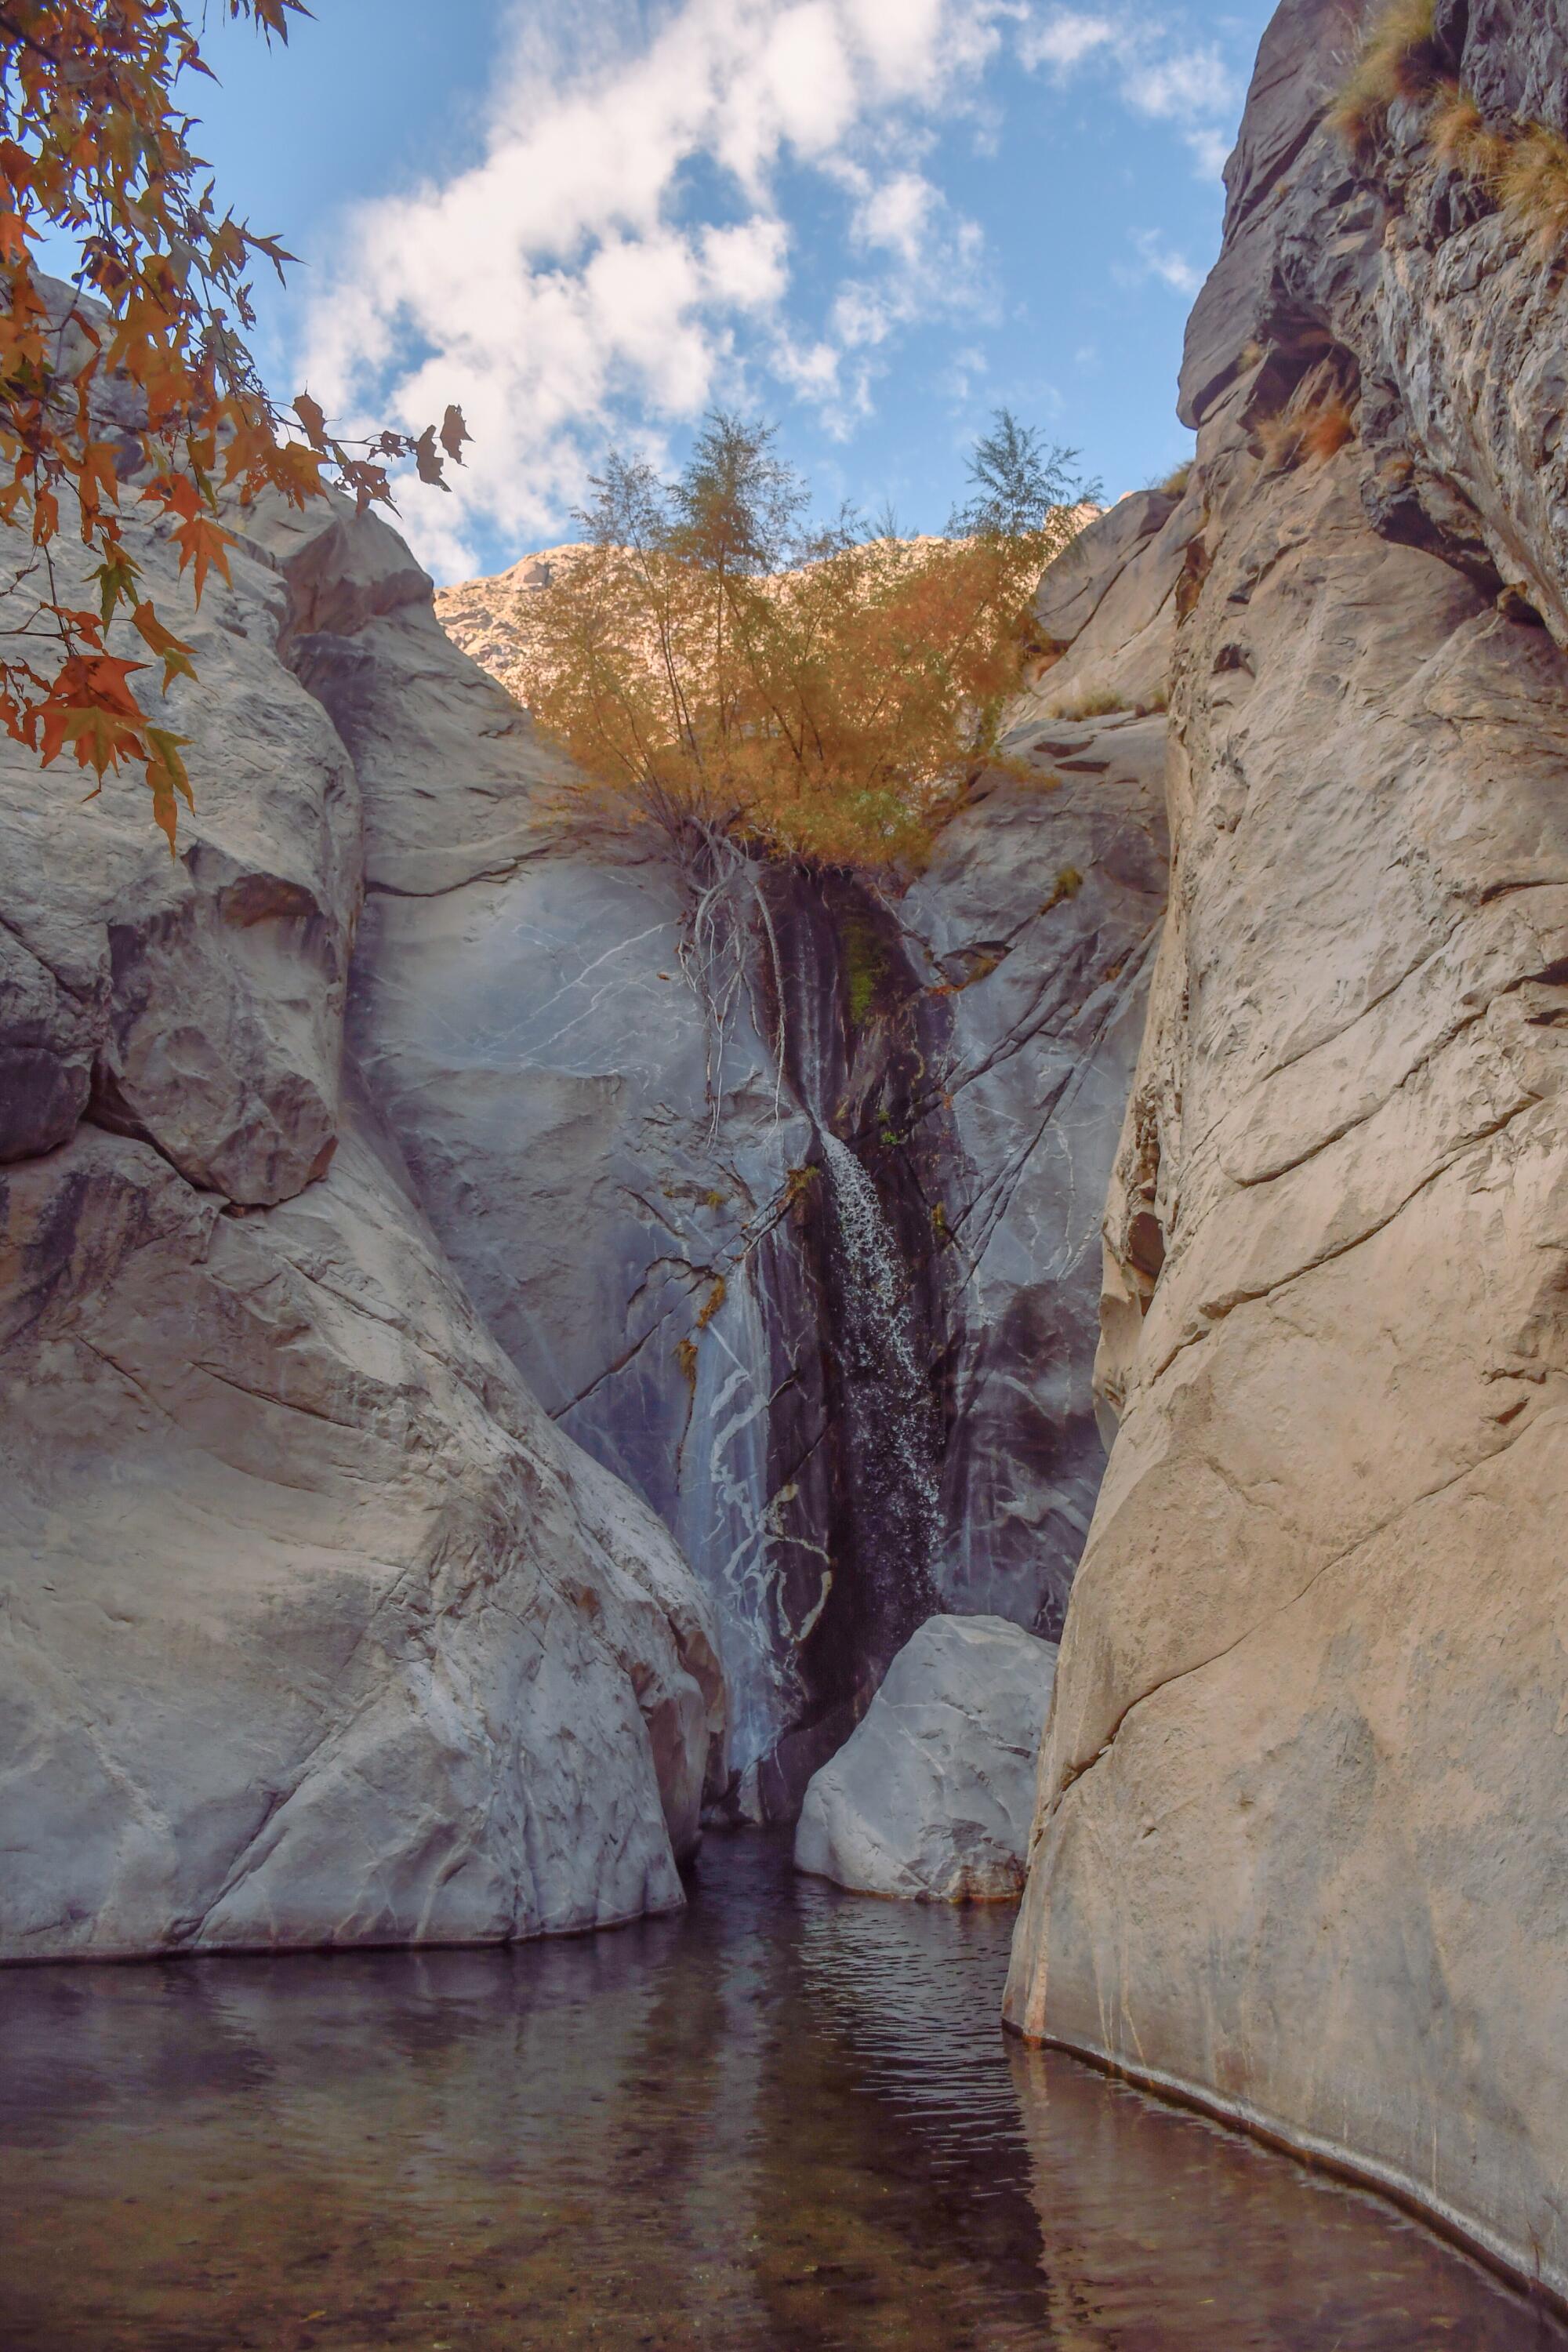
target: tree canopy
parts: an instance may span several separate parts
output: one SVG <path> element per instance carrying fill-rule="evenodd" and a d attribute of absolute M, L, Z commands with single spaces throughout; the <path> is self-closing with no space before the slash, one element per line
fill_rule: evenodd
<path fill-rule="evenodd" d="M 391 500 L 390 465 L 406 458 L 432 483 L 468 437 L 457 409 L 416 436 L 388 430 L 352 445 L 336 436 L 308 394 L 283 410 L 267 394 L 244 341 L 255 322 L 249 279 L 258 262 L 281 274 L 290 256 L 220 205 L 177 92 L 210 71 L 200 52 L 195 10 L 174 0 L 0 0 L 0 518 L 26 534 L 26 553 L 0 587 L 0 721 L 47 764 L 67 749 L 99 778 L 125 761 L 142 767 L 157 820 L 174 846 L 178 795 L 192 802 L 179 735 L 149 719 L 133 677 L 158 662 L 165 693 L 175 676 L 195 676 L 191 652 L 153 608 L 125 529 L 128 495 L 148 520 L 167 524 L 198 601 L 211 569 L 226 576 L 229 537 L 220 519 L 225 496 L 243 505 L 271 490 L 300 506 L 335 482 L 365 506 Z M 217 0 L 231 18 L 250 20 L 266 39 L 285 38 L 303 0 Z M 79 257 L 64 303 L 35 266 L 35 246 L 63 240 Z M 55 541 L 74 525 L 89 555 L 88 589 L 61 579 Z"/>
<path fill-rule="evenodd" d="M 947 526 L 950 536 L 984 535 L 1024 538 L 1048 529 L 1050 516 L 1070 504 L 1099 498 L 1100 485 L 1082 481 L 1075 471 L 1080 452 L 1058 444 L 1045 445 L 1039 429 L 1023 426 L 1005 406 L 993 414 L 994 431 L 979 438 L 966 469 L 973 491 L 966 504 L 954 509 Z"/>
<path fill-rule="evenodd" d="M 1020 677 L 1027 602 L 1042 567 L 1071 536 L 1069 452 L 1042 459 L 1031 435 L 1016 433 L 1010 460 L 1033 504 L 995 502 L 962 538 L 901 540 L 864 530 L 850 513 L 811 528 L 804 483 L 775 452 L 773 428 L 715 412 L 679 478 L 666 482 L 646 463 L 611 455 L 579 519 L 588 541 L 531 603 L 531 633 L 522 682 L 530 709 L 588 776 L 587 786 L 688 849 L 718 837 L 825 866 L 888 869 L 918 862 L 966 769 L 994 751 L 1002 713 Z M 1046 480 L 1058 495 L 1042 504 L 1037 493 Z"/>

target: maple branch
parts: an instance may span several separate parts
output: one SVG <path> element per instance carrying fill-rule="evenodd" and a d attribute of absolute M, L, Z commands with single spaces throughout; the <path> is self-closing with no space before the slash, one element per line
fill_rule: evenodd
<path fill-rule="evenodd" d="M 0 7 L 0 36 L 26 49 L 58 69 L 64 61 L 58 52 L 49 49 L 21 26 L 17 26 L 6 9 Z"/>

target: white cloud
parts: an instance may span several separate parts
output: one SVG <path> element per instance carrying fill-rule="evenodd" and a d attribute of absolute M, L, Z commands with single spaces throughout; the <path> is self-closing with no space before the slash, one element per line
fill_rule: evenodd
<path fill-rule="evenodd" d="M 475 441 L 450 499 L 409 500 L 403 520 L 424 558 L 446 575 L 475 568 L 479 535 L 491 529 L 515 542 L 557 529 L 609 431 L 633 414 L 655 452 L 662 431 L 743 390 L 758 366 L 841 431 L 866 410 L 886 345 L 916 319 L 973 310 L 986 300 L 983 240 L 920 168 L 931 120 L 963 104 L 1021 0 L 668 0 L 652 20 L 631 11 L 624 38 L 592 28 L 573 54 L 542 36 L 537 5 L 516 0 L 510 44 L 481 160 L 444 182 L 363 207 L 338 240 L 338 268 L 311 308 L 306 362 L 310 387 L 333 412 L 417 429 L 450 398 L 464 405 Z M 846 268 L 814 329 L 788 315 L 798 268 L 777 183 L 805 168 L 843 203 Z"/>
<path fill-rule="evenodd" d="M 1191 42 L 1180 13 L 1171 16 L 1142 9 L 1092 14 L 1059 7 L 1028 26 L 1020 37 L 1019 52 L 1026 67 L 1047 69 L 1060 81 L 1089 64 L 1099 64 L 1113 74 L 1112 95 L 1141 118 L 1173 123 L 1191 151 L 1203 177 L 1220 175 L 1246 92 L 1221 49 L 1212 42 Z"/>
<path fill-rule="evenodd" d="M 931 161 L 942 126 L 962 116 L 984 144 L 987 67 L 1013 57 L 1063 87 L 1081 81 L 1142 121 L 1170 125 L 1210 176 L 1221 163 L 1242 93 L 1220 47 L 1190 32 L 1179 0 L 1103 0 L 1077 7 L 1039 0 L 616 0 L 590 10 L 567 0 L 511 0 L 478 161 L 407 194 L 363 205 L 334 236 L 334 270 L 310 310 L 303 378 L 333 415 L 416 429 L 457 399 L 475 437 L 451 496 L 407 499 L 402 521 L 424 559 L 447 578 L 477 569 L 485 553 L 558 535 L 610 437 L 662 461 L 668 437 L 717 401 L 753 408 L 798 401 L 831 436 L 846 436 L 871 413 L 906 334 L 922 320 L 951 318 L 969 335 L 998 312 L 982 230 L 952 202 Z M 1125 279 L 1192 291 L 1198 275 L 1182 255 L 1150 238 Z"/>
<path fill-rule="evenodd" d="M 1034 70 L 1043 66 L 1064 73 L 1071 70 L 1088 56 L 1116 45 L 1117 28 L 1109 18 L 1062 9 L 1043 24 L 1029 27 L 1020 38 L 1020 54 L 1026 66 Z"/>
<path fill-rule="evenodd" d="M 1204 283 L 1204 272 L 1161 239 L 1157 232 L 1146 230 L 1133 233 L 1132 241 L 1140 256 L 1141 268 L 1119 272 L 1125 283 L 1136 284 L 1152 277 L 1189 299 L 1196 294 Z"/>

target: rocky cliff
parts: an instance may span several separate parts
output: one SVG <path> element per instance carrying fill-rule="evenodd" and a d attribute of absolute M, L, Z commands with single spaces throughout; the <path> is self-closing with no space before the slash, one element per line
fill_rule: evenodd
<path fill-rule="evenodd" d="M 240 520 L 233 577 L 192 614 L 167 547 L 135 525 L 132 542 L 163 607 L 196 647 L 201 688 L 176 689 L 199 804 L 172 860 L 135 783 L 111 778 L 90 805 L 67 774 L 6 752 L 0 803 L 0 1958 L 359 1941 L 486 1940 L 591 1926 L 675 1905 L 724 1706 L 710 1610 L 656 1516 L 553 1427 L 467 1299 L 423 1213 L 395 1140 L 342 1048 L 367 849 L 361 782 L 341 736 L 289 663 L 304 629 L 386 610 L 428 588 L 390 531 L 322 509 Z M 384 727 L 432 740 L 423 797 L 378 816 L 368 843 L 372 875 L 464 860 L 483 794 L 445 795 L 439 698 L 415 686 Z"/>
<path fill-rule="evenodd" d="M 1568 25 L 1561 11 L 1441 1 L 1429 38 L 1414 26 L 1373 106 L 1325 116 L 1384 12 L 1336 0 L 1286 0 L 1265 39 L 1229 184 L 1225 250 L 1189 331 L 1183 411 L 1201 436 L 1179 569 L 1170 777 L 1173 888 L 1109 1215 L 1100 1390 L 1120 1431 L 1068 1620 L 1007 2009 L 1016 2028 L 1089 2053 L 1380 2180 L 1560 2294 L 1568 2289 L 1568 1746 L 1564 1746 L 1568 1502 L 1568 441 L 1563 433 L 1562 226 L 1500 163 L 1563 123 Z"/>
<path fill-rule="evenodd" d="M 1055 1634 L 1105 1465 L 1090 1397 L 1103 1197 L 1135 1055 L 1165 880 L 1163 719 L 1123 712 L 1079 725 L 1021 709 L 1005 767 L 978 779 L 918 882 L 899 895 L 848 876 L 763 875 L 787 1000 L 775 1003 L 764 957 L 718 1045 L 682 968 L 686 886 L 648 839 L 540 824 L 549 780 L 540 748 L 497 690 L 480 790 L 516 812 L 514 838 L 479 829 L 466 870 L 382 871 L 374 844 L 379 795 L 429 789 L 431 746 L 366 732 L 358 683 L 407 667 L 473 681 L 475 670 L 413 604 L 346 640 L 302 641 L 299 656 L 352 747 L 371 812 L 370 890 L 350 1021 L 361 1062 L 407 1151 L 428 1211 L 484 1316 L 561 1426 L 645 1496 L 674 1531 L 716 1604 L 733 1700 L 731 1804 L 745 1814 L 794 1815 L 809 1776 L 847 1737 L 895 1653 L 934 1606 L 999 1614 Z M 512 575 L 442 595 L 447 626 L 506 675 Z M 1120 541 L 1099 526 L 1076 561 L 1086 592 L 1058 640 L 1070 644 L 1124 562 Z M 440 761 L 445 804 L 462 804 L 464 769 Z M 1128 634 L 1101 624 L 1107 661 Z M 375 707 L 400 708 L 403 688 L 385 684 Z"/>

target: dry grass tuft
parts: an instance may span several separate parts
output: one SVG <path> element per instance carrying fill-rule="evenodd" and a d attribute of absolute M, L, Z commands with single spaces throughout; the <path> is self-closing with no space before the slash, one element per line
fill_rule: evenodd
<path fill-rule="evenodd" d="M 1355 436 L 1353 410 L 1342 394 L 1331 393 L 1305 406 L 1259 420 L 1253 428 L 1255 440 L 1267 471 L 1286 471 L 1310 458 L 1324 463 Z"/>
<path fill-rule="evenodd" d="M 1468 94 L 1453 86 L 1436 107 L 1428 125 L 1428 135 L 1435 152 L 1442 165 L 1458 170 L 1471 181 L 1494 189 L 1508 157 L 1510 142 L 1501 134 L 1489 129 L 1478 105 Z"/>
<path fill-rule="evenodd" d="M 1131 706 L 1126 697 L 1113 689 L 1097 689 L 1051 704 L 1047 715 L 1051 719 L 1068 723 L 1077 723 L 1129 710 Z"/>
<path fill-rule="evenodd" d="M 1297 416 L 1280 414 L 1258 420 L 1253 428 L 1253 436 L 1267 470 L 1283 470 L 1295 463 L 1300 449 L 1300 420 Z"/>
<path fill-rule="evenodd" d="M 1436 160 L 1490 194 L 1509 226 L 1531 243 L 1543 260 L 1555 260 L 1568 245 L 1568 139 L 1546 124 L 1533 121 L 1507 131 L 1491 128 L 1476 101 L 1448 74 L 1434 37 L 1435 0 L 1393 0 L 1374 26 L 1328 119 L 1352 150 L 1364 158 L 1384 130 L 1388 108 L 1398 99 L 1436 100 L 1426 125 L 1427 141 Z"/>
<path fill-rule="evenodd" d="M 1555 258 L 1568 240 L 1568 141 L 1550 127 L 1536 123 L 1511 141 L 1497 142 L 1504 152 L 1491 177 L 1491 186 L 1505 219 L 1517 230 L 1527 236 L 1543 258 Z"/>
<path fill-rule="evenodd" d="M 1152 486 L 1164 495 L 1178 498 L 1184 495 L 1190 484 L 1196 460 L 1189 458 L 1177 467 L 1166 477 Z"/>
<path fill-rule="evenodd" d="M 727 1296 L 727 1281 L 723 1276 L 719 1276 L 714 1281 L 709 1295 L 697 1318 L 696 1329 L 700 1332 L 706 1329 L 724 1303 Z"/>
<path fill-rule="evenodd" d="M 1354 154 L 1364 155 L 1375 145 L 1385 123 L 1388 108 L 1398 99 L 1417 100 L 1429 94 L 1444 79 L 1443 62 L 1434 38 L 1435 0 L 1391 0 L 1367 37 L 1351 74 L 1329 114 L 1330 122 Z"/>
<path fill-rule="evenodd" d="M 1302 457 L 1325 462 L 1354 437 L 1355 423 L 1350 405 L 1338 395 L 1326 399 L 1308 415 L 1301 436 L 1300 451 Z"/>

